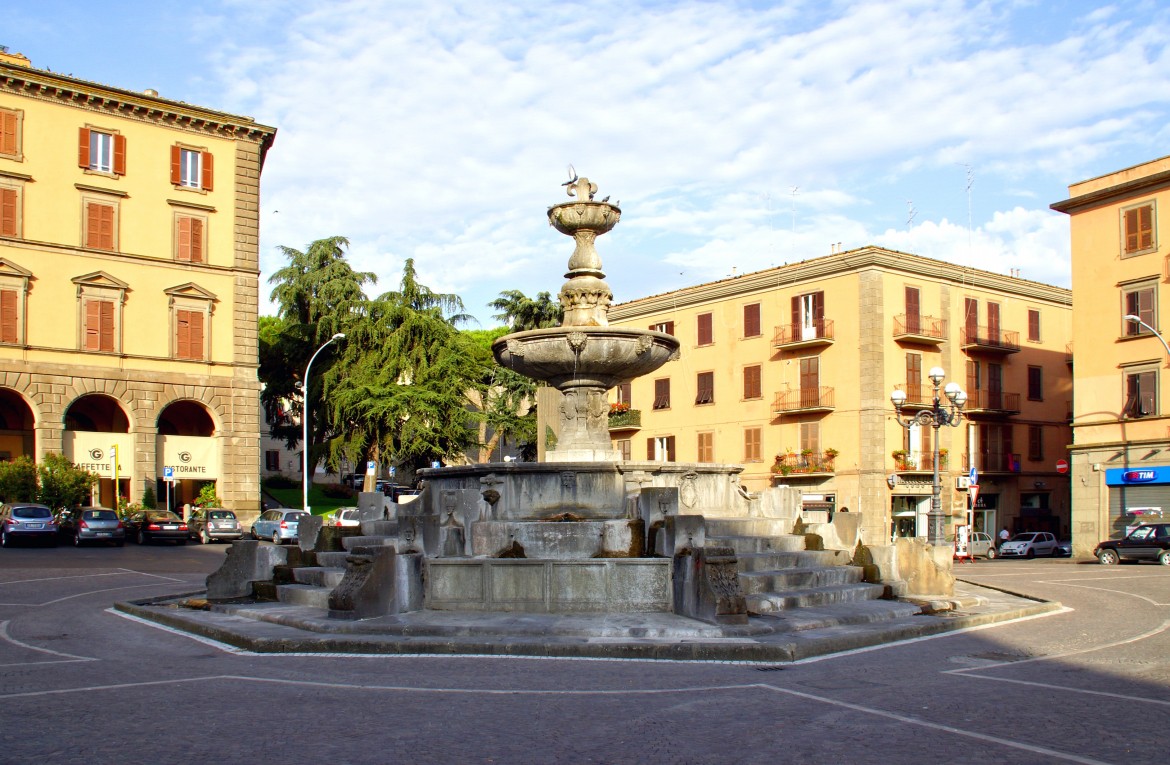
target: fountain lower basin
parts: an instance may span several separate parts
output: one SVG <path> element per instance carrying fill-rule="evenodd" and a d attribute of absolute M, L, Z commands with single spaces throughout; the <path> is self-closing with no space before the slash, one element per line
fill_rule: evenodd
<path fill-rule="evenodd" d="M 599 386 L 606 390 L 626 380 L 647 374 L 660 367 L 677 354 L 680 344 L 676 337 L 663 333 L 629 328 L 572 326 L 532 330 L 504 336 L 493 343 L 492 351 L 500 364 L 528 377 L 544 381 L 557 388 Z"/>

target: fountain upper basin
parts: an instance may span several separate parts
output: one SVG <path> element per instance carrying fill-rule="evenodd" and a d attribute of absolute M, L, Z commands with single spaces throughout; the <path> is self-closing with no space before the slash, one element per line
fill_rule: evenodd
<path fill-rule="evenodd" d="M 492 351 L 500 364 L 528 377 L 544 381 L 557 388 L 577 386 L 598 386 L 607 389 L 632 378 L 647 374 L 659 368 L 677 353 L 680 345 L 679 339 L 665 333 L 629 328 L 569 326 L 525 331 L 501 337 L 492 344 Z"/>

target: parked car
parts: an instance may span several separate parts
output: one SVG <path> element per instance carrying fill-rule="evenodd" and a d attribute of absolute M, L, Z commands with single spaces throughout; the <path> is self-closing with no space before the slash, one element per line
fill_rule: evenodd
<path fill-rule="evenodd" d="M 243 535 L 242 527 L 233 511 L 216 508 L 212 509 L 198 508 L 187 521 L 189 535 L 204 545 L 219 540 L 233 540 L 240 539 Z"/>
<path fill-rule="evenodd" d="M 336 510 L 333 514 L 331 525 L 339 527 L 355 527 L 360 526 L 360 520 L 358 508 L 354 507 L 343 507 Z"/>
<path fill-rule="evenodd" d="M 0 506 L 0 546 L 9 547 L 18 540 L 22 539 L 47 541 L 51 545 L 57 545 L 58 526 L 49 507 L 43 504 L 29 503 L 6 503 Z"/>
<path fill-rule="evenodd" d="M 1072 557 L 1072 544 L 1071 540 L 1059 541 L 1053 555 L 1056 557 Z"/>
<path fill-rule="evenodd" d="M 145 510 L 133 514 L 126 519 L 124 523 L 128 535 L 135 540 L 137 544 L 144 544 L 158 540 L 167 540 L 172 541 L 179 545 L 185 545 L 188 539 L 188 527 L 181 517 L 171 511 L 157 510 Z"/>
<path fill-rule="evenodd" d="M 988 559 L 994 559 L 998 556 L 998 552 L 995 541 L 990 535 L 984 532 L 973 532 L 968 542 L 968 548 L 969 552 L 972 557 L 985 557 Z"/>
<path fill-rule="evenodd" d="M 300 520 L 308 515 L 302 510 L 285 508 L 269 509 L 262 513 L 253 524 L 251 528 L 251 535 L 253 539 L 268 539 L 278 545 L 287 542 L 295 542 L 298 538 L 298 527 Z"/>
<path fill-rule="evenodd" d="M 124 546 L 126 535 L 125 526 L 114 510 L 98 507 L 81 507 L 64 511 L 58 515 L 59 532 L 65 539 L 70 539 L 76 547 L 88 542 L 99 542 L 112 543 L 117 546 Z"/>
<path fill-rule="evenodd" d="M 1101 564 L 1112 565 L 1124 560 L 1155 560 L 1164 565 L 1170 565 L 1170 522 L 1140 525 L 1123 539 L 1101 541 L 1097 546 L 1094 553 Z"/>
<path fill-rule="evenodd" d="M 1038 555 L 1054 555 L 1057 547 L 1057 541 L 1054 535 L 1048 532 L 1027 532 L 1025 533 L 1017 534 L 1000 546 L 999 554 L 1004 557 L 1023 557 L 1032 558 Z"/>

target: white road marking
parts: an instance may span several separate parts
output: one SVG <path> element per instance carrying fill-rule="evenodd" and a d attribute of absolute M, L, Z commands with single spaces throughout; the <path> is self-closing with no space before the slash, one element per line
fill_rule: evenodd
<path fill-rule="evenodd" d="M 32 583 L 36 583 L 52 581 L 59 581 L 71 579 L 90 579 L 100 577 L 117 576 L 121 576 L 127 573 L 137 573 L 124 570 L 102 574 L 74 575 L 33 579 L 0 581 L 0 586 L 15 584 Z"/>
<path fill-rule="evenodd" d="M 986 676 L 967 673 L 965 677 L 998 682 L 1002 682 L 1034 687 L 1038 688 L 1104 697 L 1130 702 L 1170 707 L 1170 701 L 1152 699 L 1141 696 L 1136 696 L 1057 685 L 1009 678 Z M 956 674 L 962 670 L 947 671 L 943 674 Z"/>
<path fill-rule="evenodd" d="M 18 640 L 9 635 L 8 630 L 8 625 L 10 622 L 8 620 L 0 622 L 0 639 L 25 649 L 61 657 L 65 661 L 45 662 L 34 662 L 37 663 L 62 663 L 80 661 L 97 661 L 92 657 L 83 657 L 56 651 L 31 645 Z"/>

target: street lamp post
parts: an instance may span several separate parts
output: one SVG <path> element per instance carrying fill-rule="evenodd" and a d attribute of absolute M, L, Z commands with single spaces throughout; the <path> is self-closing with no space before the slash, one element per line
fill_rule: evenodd
<path fill-rule="evenodd" d="M 1135 322 L 1149 330 L 1161 343 L 1170 357 L 1170 346 L 1161 334 L 1153 327 L 1134 314 L 1129 314 L 1122 317 L 1126 320 Z"/>
<path fill-rule="evenodd" d="M 345 337 L 345 333 L 336 333 L 316 350 L 308 362 L 303 380 L 303 393 L 304 401 L 302 417 L 303 435 L 302 439 L 303 457 L 303 508 L 306 513 L 311 512 L 308 500 L 309 488 L 309 467 L 310 459 L 309 455 L 310 447 L 308 437 L 309 430 L 308 426 L 310 409 L 309 392 L 309 377 L 312 364 L 316 357 L 329 345 L 335 341 Z"/>
<path fill-rule="evenodd" d="M 949 407 L 942 403 L 939 389 L 946 374 L 940 366 L 929 370 L 928 376 L 933 385 L 933 403 L 931 408 L 918 411 L 905 421 L 901 416 L 907 396 L 904 391 L 896 390 L 889 395 L 894 406 L 896 419 L 899 425 L 908 430 L 916 424 L 924 427 L 929 426 L 934 429 L 933 450 L 933 481 L 931 506 L 928 518 L 928 542 L 935 547 L 946 545 L 941 499 L 941 487 L 939 467 L 939 431 L 942 426 L 958 427 L 962 420 L 962 409 L 967 400 L 967 395 L 955 381 L 947 384 L 942 392 L 950 402 Z"/>

